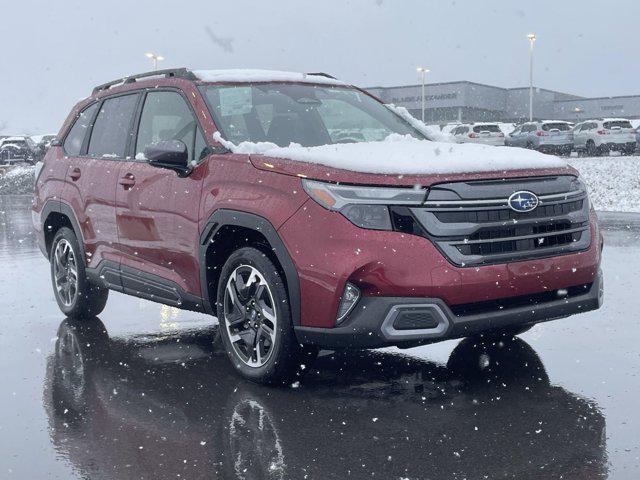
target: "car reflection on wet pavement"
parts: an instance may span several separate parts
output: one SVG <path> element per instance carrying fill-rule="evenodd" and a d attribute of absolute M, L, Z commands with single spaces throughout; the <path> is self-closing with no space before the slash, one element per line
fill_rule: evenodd
<path fill-rule="evenodd" d="M 269 388 L 246 382 L 234 374 L 223 353 L 211 345 L 216 323 L 209 317 L 114 294 L 101 317 L 76 321 L 62 318 L 53 300 L 47 266 L 30 233 L 28 198 L 0 196 L 0 254 L 2 299 L 0 341 L 1 370 L 4 381 L 0 402 L 4 414 L 0 424 L 0 478 L 101 478 L 105 479 L 164 478 L 298 479 L 365 478 L 399 479 L 484 478 L 638 478 L 637 398 L 639 393 L 637 346 L 640 334 L 635 317 L 640 301 L 632 295 L 639 259 L 638 224 L 623 223 L 606 232 L 604 269 L 608 290 L 603 310 L 538 326 L 518 340 L 496 343 L 467 339 L 402 351 L 395 349 L 341 353 L 324 352 L 299 381 L 285 388 Z"/>

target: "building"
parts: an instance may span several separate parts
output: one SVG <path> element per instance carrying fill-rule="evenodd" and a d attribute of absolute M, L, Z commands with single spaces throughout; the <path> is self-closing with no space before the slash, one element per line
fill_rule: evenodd
<path fill-rule="evenodd" d="M 425 121 L 431 124 L 442 124 L 456 122 L 495 121 L 517 123 L 529 120 L 529 88 L 505 88 L 465 81 L 429 84 L 426 85 L 425 100 L 426 104 Z M 534 91 L 533 114 L 535 119 L 560 119 L 570 121 L 602 117 L 615 117 L 640 118 L 640 95 L 632 96 L 588 98 L 575 95 L 536 87 Z M 366 89 L 386 102 L 405 107 L 417 118 L 421 118 L 421 84 L 392 87 L 373 87 Z"/>

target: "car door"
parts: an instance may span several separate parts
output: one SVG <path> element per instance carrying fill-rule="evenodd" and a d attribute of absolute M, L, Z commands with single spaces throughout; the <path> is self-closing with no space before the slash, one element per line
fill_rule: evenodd
<path fill-rule="evenodd" d="M 66 183 L 62 200 L 70 205 L 76 217 L 81 232 L 88 267 L 104 270 L 105 280 L 114 287 L 120 286 L 117 270 L 119 256 L 114 247 L 117 241 L 117 231 L 115 221 L 115 194 L 119 167 L 126 154 L 126 149 L 137 103 L 139 99 L 139 94 L 134 93 L 115 97 L 110 97 L 95 105 L 95 116 L 88 125 L 80 125 L 88 131 L 76 154 L 70 157 Z M 67 137 L 64 147 L 71 148 L 73 141 L 78 148 L 78 138 L 71 140 Z"/>
<path fill-rule="evenodd" d="M 126 293 L 130 293 L 178 306 L 185 300 L 185 293 L 200 297 L 198 212 L 203 173 L 197 164 L 206 148 L 205 141 L 190 105 L 180 91 L 173 90 L 154 90 L 146 93 L 139 112 L 132 149 L 132 158 L 121 164 L 116 194 L 116 219 L 118 235 L 118 249 L 121 254 L 121 270 L 123 285 Z M 163 140 L 181 140 L 187 145 L 190 161 L 196 165 L 188 176 L 180 176 L 173 170 L 153 166 L 148 163 L 144 154 L 146 147 Z"/>
<path fill-rule="evenodd" d="M 583 149 L 585 144 L 584 140 L 584 136 L 582 132 L 582 131 L 584 124 L 580 123 L 575 126 L 573 131 L 574 147 L 576 149 Z"/>

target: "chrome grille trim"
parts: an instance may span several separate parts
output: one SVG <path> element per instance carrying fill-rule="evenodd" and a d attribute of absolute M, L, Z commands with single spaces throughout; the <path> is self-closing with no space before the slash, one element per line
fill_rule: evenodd
<path fill-rule="evenodd" d="M 536 193 L 537 182 L 533 179 L 525 182 L 507 181 L 500 185 L 500 198 L 481 199 L 473 182 L 446 184 L 439 187 L 443 190 L 449 190 L 466 199 L 457 200 L 427 201 L 424 206 L 410 208 L 411 212 L 426 234 L 451 263 L 464 267 L 511 262 L 553 256 L 585 250 L 591 245 L 591 233 L 589 221 L 589 204 L 586 190 L 553 191 L 547 179 L 546 191 L 539 185 L 544 194 L 539 196 L 540 205 L 531 212 L 516 213 L 507 206 L 507 197 L 501 197 L 509 191 L 527 190 Z M 492 193 L 485 189 L 484 194 Z"/>

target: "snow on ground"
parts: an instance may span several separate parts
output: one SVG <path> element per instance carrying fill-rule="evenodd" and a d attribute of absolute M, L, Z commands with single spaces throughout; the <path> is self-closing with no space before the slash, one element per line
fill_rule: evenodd
<path fill-rule="evenodd" d="M 0 195 L 7 194 L 29 194 L 33 193 L 34 186 L 35 168 L 34 166 L 20 166 L 5 170 L 0 169 Z"/>
<path fill-rule="evenodd" d="M 581 176 L 588 186 L 590 197 L 595 209 L 603 211 L 640 212 L 640 157 L 636 156 L 627 157 L 617 156 L 615 157 L 571 158 L 568 163 L 580 172 Z"/>
<path fill-rule="evenodd" d="M 495 171 L 511 169 L 532 169 L 566 167 L 566 162 L 557 157 L 546 155 L 530 150 L 472 144 L 454 144 L 417 139 L 408 135 L 391 134 L 383 141 L 336 144 L 307 147 L 292 143 L 287 147 L 281 147 L 269 142 L 243 142 L 238 145 L 224 139 L 217 131 L 213 138 L 235 153 L 254 154 L 324 165 L 330 167 L 360 172 L 388 174 L 440 174 Z"/>

